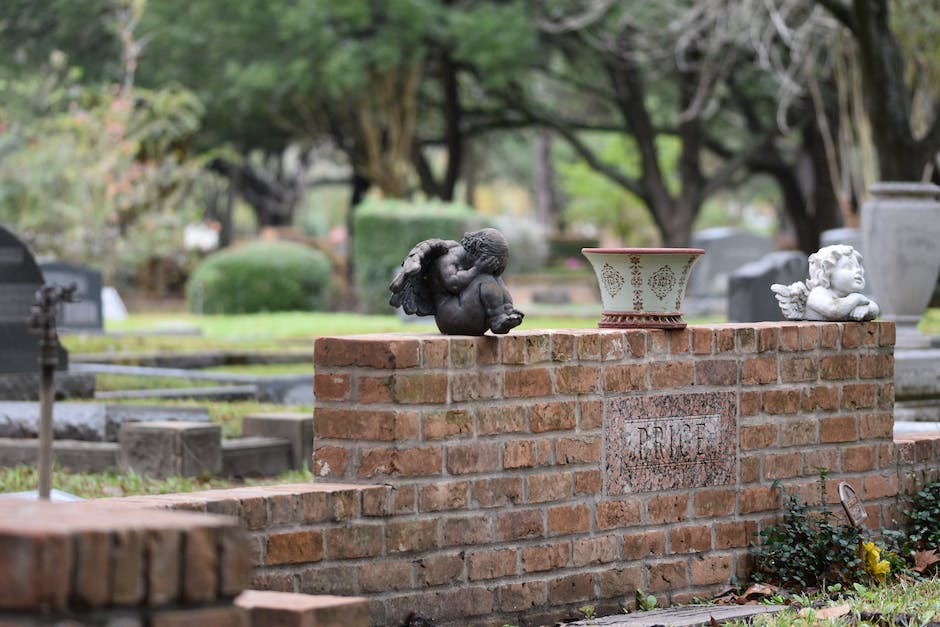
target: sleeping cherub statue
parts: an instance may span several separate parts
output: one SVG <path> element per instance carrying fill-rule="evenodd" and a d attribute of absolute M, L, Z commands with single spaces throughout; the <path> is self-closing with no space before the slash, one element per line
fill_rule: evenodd
<path fill-rule="evenodd" d="M 809 257 L 809 279 L 805 282 L 796 282 L 789 285 L 773 284 L 770 288 L 775 294 L 785 318 L 792 320 L 837 321 L 861 321 L 874 319 L 880 312 L 878 305 L 861 292 L 865 286 L 864 270 L 861 264 L 862 257 L 852 246 L 841 244 L 825 246 Z"/>
<path fill-rule="evenodd" d="M 521 323 L 524 314 L 513 307 L 512 299 L 501 276 L 509 260 L 509 248 L 505 237 L 496 229 L 486 228 L 475 232 L 466 233 L 460 243 L 452 240 L 431 239 L 420 242 L 410 251 L 389 287 L 392 293 L 389 303 L 395 307 L 402 307 L 405 313 L 422 316 L 433 315 L 438 328 L 442 333 L 454 335 L 484 335 L 488 329 L 496 334 L 504 334 Z"/>

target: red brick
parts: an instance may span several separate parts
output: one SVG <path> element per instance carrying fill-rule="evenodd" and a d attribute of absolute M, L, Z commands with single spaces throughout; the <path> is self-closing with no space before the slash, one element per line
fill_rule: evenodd
<path fill-rule="evenodd" d="M 713 351 L 713 346 L 714 332 L 712 328 L 708 327 L 692 327 L 692 352 L 695 354 L 711 354 Z"/>
<path fill-rule="evenodd" d="M 778 377 L 777 370 L 778 370 L 776 357 L 746 358 L 742 364 L 741 379 L 742 384 L 747 385 L 757 385 L 777 382 Z"/>
<path fill-rule="evenodd" d="M 333 490 L 330 494 L 330 520 L 338 521 L 343 520 L 350 520 L 359 517 L 359 491 L 354 489 L 347 489 L 343 490 Z"/>
<path fill-rule="evenodd" d="M 472 368 L 478 365 L 478 347 L 477 338 L 462 338 L 452 337 L 450 340 L 450 358 L 451 366 L 455 368 Z"/>
<path fill-rule="evenodd" d="M 862 414 L 859 419 L 860 439 L 864 440 L 873 439 L 888 438 L 892 437 L 894 420 L 890 413 Z"/>
<path fill-rule="evenodd" d="M 397 369 L 415 367 L 419 364 L 419 339 L 392 339 L 378 335 L 359 338 L 343 337 L 322 337 L 315 340 L 314 357 L 314 364 L 319 367 L 328 366 L 354 366 L 389 369 Z"/>
<path fill-rule="evenodd" d="M 429 520 L 416 520 L 400 522 L 389 522 L 386 528 L 386 541 L 388 553 L 421 552 L 439 547 L 437 519 Z"/>
<path fill-rule="evenodd" d="M 419 374 L 395 374 L 393 381 L 393 395 L 396 402 L 404 404 L 417 404 L 432 403 L 439 404 L 447 401 L 448 378 L 446 374 L 435 374 L 424 372 Z"/>
<path fill-rule="evenodd" d="M 835 348 L 838 346 L 840 334 L 840 326 L 836 324 L 824 324 L 819 326 L 819 337 L 820 347 L 824 349 L 830 349 Z"/>
<path fill-rule="evenodd" d="M 627 600 L 634 597 L 636 590 L 644 588 L 643 575 L 643 570 L 639 564 L 622 568 L 616 568 L 597 572 L 598 599 L 623 599 L 622 604 L 617 602 L 612 611 L 621 612 L 630 604 Z"/>
<path fill-rule="evenodd" d="M 575 339 L 573 334 L 565 332 L 553 332 L 551 339 L 551 349 L 552 361 L 559 362 L 566 362 L 571 361 L 575 354 L 575 346 L 574 348 Z"/>
<path fill-rule="evenodd" d="M 358 394 L 359 402 L 364 404 L 387 403 L 392 402 L 392 376 L 387 376 L 375 377 L 361 376 L 358 380 Z"/>
<path fill-rule="evenodd" d="M 734 573 L 732 557 L 728 555 L 711 555 L 698 559 L 691 560 L 691 584 L 695 586 L 721 584 L 726 584 L 730 582 L 731 578 Z"/>
<path fill-rule="evenodd" d="M 344 401 L 349 399 L 351 390 L 350 381 L 348 374 L 341 373 L 314 374 L 314 389 L 315 397 L 321 400 Z"/>
<path fill-rule="evenodd" d="M 321 531 L 303 530 L 268 534 L 265 555 L 265 565 L 273 565 L 290 564 L 321 561 L 324 557 L 323 536 Z"/>
<path fill-rule="evenodd" d="M 749 521 L 738 520 L 730 522 L 716 523 L 714 527 L 715 531 L 715 538 L 714 549 L 719 550 L 733 548 L 742 548 L 747 547 L 755 540 L 754 535 L 757 530 L 757 526 L 755 522 Z"/>
<path fill-rule="evenodd" d="M 693 503 L 695 516 L 698 518 L 706 518 L 729 515 L 733 513 L 735 508 L 737 490 L 733 489 L 719 489 L 703 489 L 695 493 Z"/>
<path fill-rule="evenodd" d="M 742 483 L 753 483 L 759 481 L 760 477 L 760 455 L 740 455 L 740 477 Z"/>
<path fill-rule="evenodd" d="M 296 522 L 301 522 L 302 518 L 302 513 L 300 510 L 299 498 L 297 494 L 274 494 L 268 499 L 270 508 L 271 524 L 275 526 L 290 524 Z"/>
<path fill-rule="evenodd" d="M 758 335 L 758 352 L 762 353 L 770 351 L 775 351 L 778 349 L 779 337 L 779 330 L 775 323 L 770 326 L 761 326 L 757 329 Z"/>
<path fill-rule="evenodd" d="M 150 614 L 150 619 L 147 624 L 153 627 L 187 627 L 193 625 L 211 625 L 215 627 L 249 627 L 249 620 L 247 614 L 242 608 L 234 606 L 224 607 L 192 608 L 173 610 L 156 611 Z"/>
<path fill-rule="evenodd" d="M 110 535 L 103 531 L 83 531 L 75 535 L 74 552 L 75 575 L 73 595 L 78 604 L 92 608 L 106 606 L 110 600 L 111 565 L 110 560 Z M 148 603 L 166 603 L 178 597 L 180 567 L 179 563 L 181 535 L 177 530 L 156 531 L 151 529 L 146 540 L 146 548 L 150 562 L 148 570 Z M 30 597 L 17 588 L 24 583 L 32 586 L 31 594 L 37 592 L 42 584 L 29 581 L 29 571 L 37 565 L 34 559 L 29 566 L 18 561 L 22 558 L 15 549 L 7 552 L 6 544 L 10 539 L 0 537 L 0 607 L 11 608 L 4 593 L 11 593 L 24 600 Z M 172 584 L 172 594 L 164 597 L 163 579 L 154 575 L 164 575 L 165 579 Z M 63 594 L 68 592 L 67 583 L 62 586 Z M 161 568 L 171 562 L 173 568 Z M 60 563 L 55 568 L 63 568 Z"/>
<path fill-rule="evenodd" d="M 545 527 L 542 511 L 534 508 L 529 510 L 513 510 L 500 514 L 497 519 L 497 539 L 503 542 L 531 538 L 544 537 Z"/>
<path fill-rule="evenodd" d="M 816 386 L 809 389 L 803 389 L 802 394 L 802 409 L 807 412 L 819 410 L 837 410 L 840 405 L 840 391 L 838 387 L 832 386 Z"/>
<path fill-rule="evenodd" d="M 868 383 L 866 384 L 844 384 L 842 392 L 842 409 L 848 410 L 859 409 L 874 408 L 876 404 L 876 399 L 877 389 L 875 384 Z"/>
<path fill-rule="evenodd" d="M 876 321 L 879 331 L 879 335 L 878 346 L 894 346 L 896 338 L 896 330 L 895 323 L 891 321 Z"/>
<path fill-rule="evenodd" d="M 476 546 L 488 544 L 493 541 L 492 523 L 490 518 L 477 515 L 465 517 L 449 518 L 443 520 L 442 525 L 444 545 L 449 547 L 456 546 Z"/>
<path fill-rule="evenodd" d="M 820 442 L 825 443 L 857 441 L 858 440 L 856 418 L 853 416 L 823 417 L 820 426 Z"/>
<path fill-rule="evenodd" d="M 659 355 L 668 353 L 668 346 L 669 344 L 667 332 L 665 330 L 657 329 L 651 329 L 647 331 L 649 340 L 648 341 L 648 352 L 651 354 Z"/>
<path fill-rule="evenodd" d="M 482 406 L 477 409 L 478 435 L 493 435 L 505 433 L 518 433 L 527 431 L 527 406 L 512 404 L 514 405 L 498 405 Z"/>
<path fill-rule="evenodd" d="M 687 328 L 674 330 L 669 333 L 670 352 L 673 354 L 681 354 L 690 352 L 691 336 L 691 331 Z"/>
<path fill-rule="evenodd" d="M 801 393 L 799 389 L 789 389 L 787 390 L 766 390 L 762 392 L 762 405 L 765 412 L 772 415 L 789 414 L 797 413 L 800 409 Z"/>
<path fill-rule="evenodd" d="M 424 415 L 422 435 L 424 440 L 433 440 L 472 435 L 473 431 L 473 415 L 464 409 L 451 409 L 442 411 L 433 411 Z"/>
<path fill-rule="evenodd" d="M 765 455 L 764 460 L 764 479 L 771 481 L 778 479 L 795 477 L 801 475 L 801 454 L 798 452 L 787 452 L 785 453 L 773 453 Z"/>
<path fill-rule="evenodd" d="M 695 381 L 696 385 L 732 386 L 737 383 L 738 375 L 738 362 L 735 360 L 709 360 L 705 361 L 700 361 L 695 363 Z"/>
<path fill-rule="evenodd" d="M 446 466 L 448 473 L 456 475 L 495 471 L 500 469 L 499 454 L 499 444 L 494 442 L 476 442 L 471 444 L 449 446 L 447 449 Z"/>
<path fill-rule="evenodd" d="M 478 480 L 473 482 L 473 500 L 476 505 L 486 508 L 521 503 L 523 499 L 523 483 L 521 477 L 509 476 Z"/>
<path fill-rule="evenodd" d="M 601 358 L 605 361 L 619 361 L 623 359 L 627 352 L 625 341 L 624 332 L 619 330 L 607 330 L 601 337 Z"/>
<path fill-rule="evenodd" d="M 621 540 L 619 536 L 609 535 L 575 539 L 573 543 L 573 559 L 575 567 L 581 567 L 593 564 L 601 564 L 613 562 L 620 559 L 620 548 Z"/>
<path fill-rule="evenodd" d="M 516 575 L 516 551 L 512 549 L 487 549 L 470 553 L 468 557 L 468 571 L 470 581 L 475 581 Z"/>
<path fill-rule="evenodd" d="M 863 492 L 860 496 L 864 499 L 868 500 L 891 497 L 895 497 L 898 492 L 898 477 L 896 473 L 892 473 L 887 475 L 865 475 L 863 479 Z"/>
<path fill-rule="evenodd" d="M 650 497 L 647 502 L 647 513 L 648 523 L 653 524 L 659 524 L 682 521 L 688 519 L 689 499 L 689 494 L 675 494 Z"/>
<path fill-rule="evenodd" d="M 576 425 L 575 409 L 576 405 L 573 401 L 554 401 L 550 402 L 537 403 L 532 406 L 530 421 L 530 428 L 533 433 L 562 430 L 573 430 Z"/>
<path fill-rule="evenodd" d="M 571 497 L 573 489 L 573 474 L 569 471 L 527 475 L 525 479 L 527 503 L 539 503 L 563 500 Z"/>
<path fill-rule="evenodd" d="M 306 568 L 300 573 L 298 591 L 307 594 L 324 594 L 350 596 L 358 593 L 356 582 L 358 566 L 348 564 L 339 566 L 325 566 Z M 294 592 L 293 580 L 290 587 L 286 589 L 279 587 L 275 589 Z M 279 586 L 283 585 L 281 581 L 276 580 Z M 274 589 L 266 587 L 263 589 Z"/>
<path fill-rule="evenodd" d="M 522 552 L 522 565 L 524 573 L 539 572 L 564 568 L 569 564 L 571 552 L 571 543 L 567 541 L 553 544 L 523 547 Z"/>
<path fill-rule="evenodd" d="M 599 367 L 578 365 L 576 366 L 566 366 L 558 368 L 555 372 L 555 391 L 559 394 L 585 394 L 597 391 L 601 371 Z"/>
<path fill-rule="evenodd" d="M 437 554 L 424 558 L 417 562 L 416 574 L 418 582 L 427 586 L 433 586 L 445 584 L 453 584 L 465 581 L 464 566 L 465 562 L 464 553 L 453 553 Z"/>
<path fill-rule="evenodd" d="M 862 445 L 845 447 L 841 449 L 842 461 L 842 472 L 862 472 L 872 470 L 877 466 L 878 450 L 878 446 L 873 444 Z"/>
<path fill-rule="evenodd" d="M 806 382 L 818 380 L 818 370 L 816 360 L 810 357 L 788 357 L 780 359 L 780 371 L 781 381 L 785 383 L 794 382 Z"/>
<path fill-rule="evenodd" d="M 589 573 L 582 573 L 551 579 L 549 582 L 549 602 L 553 605 L 558 605 L 586 601 L 593 599 L 594 593 L 593 576 Z"/>
<path fill-rule="evenodd" d="M 730 328 L 719 328 L 715 330 L 715 342 L 716 352 L 721 353 L 734 351 L 734 329 Z"/>
<path fill-rule="evenodd" d="M 678 553 L 701 552 L 709 551 L 712 547 L 711 536 L 711 527 L 708 525 L 688 525 L 672 528 L 669 532 L 669 541 L 670 553 Z"/>
<path fill-rule="evenodd" d="M 600 470 L 580 470 L 575 472 L 575 494 L 600 494 L 602 489 L 602 475 Z"/>
<path fill-rule="evenodd" d="M 820 377 L 824 380 L 846 380 L 858 378 L 858 357 L 854 354 L 848 353 L 826 356 L 822 358 L 820 364 Z"/>
<path fill-rule="evenodd" d="M 809 351 L 818 348 L 819 342 L 819 325 L 815 323 L 805 323 L 800 326 L 800 348 L 804 351 Z"/>
<path fill-rule="evenodd" d="M 600 334 L 593 332 L 587 333 L 579 333 L 577 353 L 580 361 L 595 361 L 601 359 L 601 345 Z"/>
<path fill-rule="evenodd" d="M 892 381 L 887 383 L 878 383 L 878 408 L 883 409 L 892 410 L 895 402 L 895 387 Z"/>
<path fill-rule="evenodd" d="M 341 527 L 329 528 L 325 532 L 327 558 L 331 560 L 360 558 L 379 555 L 382 550 L 385 525 L 379 524 L 348 524 Z"/>
<path fill-rule="evenodd" d="M 421 351 L 423 358 L 420 364 L 425 368 L 446 368 L 449 363 L 449 337 L 443 337 L 439 338 L 426 338 L 421 340 Z"/>
<path fill-rule="evenodd" d="M 459 509 L 467 507 L 469 482 L 464 481 L 456 482 L 437 482 L 420 486 L 419 492 L 419 511 L 424 512 L 432 512 Z"/>
<path fill-rule="evenodd" d="M 757 340 L 757 329 L 750 327 L 739 327 L 733 329 L 735 340 L 735 351 L 738 353 L 752 353 L 757 352 L 758 345 Z"/>
<path fill-rule="evenodd" d="M 399 449 L 387 448 L 366 449 L 362 452 L 357 476 L 364 478 L 369 478 L 377 476 L 395 476 L 410 477 L 440 475 L 442 466 L 443 452 L 439 447 L 424 447 L 420 448 Z"/>
<path fill-rule="evenodd" d="M 857 348 L 861 342 L 858 324 L 856 323 L 847 322 L 840 325 L 842 328 L 842 348 L 844 349 Z"/>
<path fill-rule="evenodd" d="M 743 425 L 739 427 L 739 445 L 742 450 L 766 449 L 774 445 L 777 440 L 777 425 L 770 423 L 750 425 Z"/>
<path fill-rule="evenodd" d="M 69 582 L 73 561 L 72 544 L 65 535 L 54 535 L 24 531 L 20 533 L 8 530 L 0 534 L 0 608 L 7 610 L 31 610 L 35 613 L 43 607 L 62 608 L 66 606 L 70 593 Z M 140 586 L 136 583 L 142 580 L 142 571 L 138 569 L 134 574 L 135 592 Z M 139 568 L 141 560 L 139 554 L 134 562 Z M 108 572 L 103 568 L 99 573 L 99 577 Z M 138 592 L 135 601 L 141 598 Z"/>
<path fill-rule="evenodd" d="M 781 352 L 795 352 L 799 350 L 799 328 L 796 324 L 788 323 L 783 323 L 779 330 L 779 347 Z"/>
<path fill-rule="evenodd" d="M 580 415 L 579 426 L 581 430 L 588 430 L 597 429 L 601 427 L 603 423 L 603 404 L 600 400 L 596 401 L 579 400 Z"/>
<path fill-rule="evenodd" d="M 518 583 L 508 584 L 499 588 L 499 606 L 502 611 L 509 612 L 516 612 L 528 610 L 545 605 L 548 594 L 547 582 L 543 580 L 537 580 Z"/>
<path fill-rule="evenodd" d="M 756 512 L 771 511 L 777 510 L 780 505 L 780 491 L 770 486 L 753 486 L 743 488 L 740 492 L 740 505 L 739 510 L 741 514 L 747 514 Z"/>
<path fill-rule="evenodd" d="M 691 386 L 694 382 L 695 372 L 694 363 L 689 360 L 676 361 L 654 362 L 651 366 L 651 377 L 652 387 L 657 389 L 675 387 L 684 387 Z"/>
<path fill-rule="evenodd" d="M 523 398 L 544 397 L 552 395 L 552 384 L 549 370 L 544 368 L 527 368 L 505 371 L 504 376 L 503 386 L 505 398 Z"/>
<path fill-rule="evenodd" d="M 863 379 L 888 378 L 893 377 L 894 371 L 894 356 L 889 354 L 881 355 L 861 355 L 859 363 L 859 377 Z"/>
<path fill-rule="evenodd" d="M 819 440 L 819 420 L 814 418 L 803 420 L 799 419 L 795 420 L 788 420 L 781 425 L 779 443 L 780 447 L 803 446 L 813 444 L 817 444 Z"/>
<path fill-rule="evenodd" d="M 602 530 L 619 527 L 625 527 L 635 525 L 639 523 L 641 519 L 641 512 L 639 500 L 622 500 L 620 501 L 603 501 L 597 503 L 596 508 L 597 528 Z"/>
<path fill-rule="evenodd" d="M 834 448 L 826 449 L 815 449 L 804 451 L 804 474 L 809 475 L 818 476 L 821 468 L 831 472 L 840 470 L 840 459 L 839 450 Z"/>
<path fill-rule="evenodd" d="M 686 588 L 689 583 L 686 560 L 676 560 L 652 564 L 649 568 L 649 591 L 654 592 L 658 592 Z"/>
<path fill-rule="evenodd" d="M 599 436 L 580 436 L 576 437 L 566 437 L 560 438 L 555 442 L 556 458 L 556 463 L 564 465 L 571 464 L 600 463 L 601 459 L 601 441 Z"/>
<path fill-rule="evenodd" d="M 314 413 L 314 431 L 319 438 L 328 438 L 360 440 L 397 441 L 418 438 L 419 414 L 413 411 L 345 409 L 329 407 L 317 407 Z"/>
<path fill-rule="evenodd" d="M 194 602 L 215 600 L 219 584 L 219 573 L 218 554 L 216 548 L 217 537 L 214 529 L 208 528 L 187 529 L 182 540 L 182 597 L 185 601 Z M 115 581 L 127 573 L 122 573 L 115 567 Z M 136 567 L 134 576 L 139 577 L 139 571 Z M 118 591 L 115 587 L 113 594 Z M 113 596 L 113 601 L 118 602 Z"/>
<path fill-rule="evenodd" d="M 411 561 L 374 561 L 359 567 L 359 583 L 363 593 L 375 593 L 396 590 L 406 590 L 411 588 L 412 565 Z"/>
<path fill-rule="evenodd" d="M 644 390 L 648 388 L 649 366 L 646 364 L 620 364 L 618 365 L 607 365 L 604 370 L 604 392 L 621 392 L 639 390 Z"/>
<path fill-rule="evenodd" d="M 751 416 L 756 415 L 760 412 L 761 406 L 761 401 L 760 392 L 756 391 L 742 391 L 740 394 L 740 412 L 742 416 Z"/>
<path fill-rule="evenodd" d="M 373 488 L 364 490 L 362 494 L 362 516 L 386 517 L 392 514 L 391 503 L 391 498 L 393 490 L 390 486 L 376 486 Z"/>
<path fill-rule="evenodd" d="M 661 530 L 633 531 L 624 534 L 623 539 L 623 555 L 625 560 L 644 560 L 651 556 L 661 556 L 665 554 L 665 531 Z"/>
<path fill-rule="evenodd" d="M 590 530 L 591 521 L 590 510 L 587 505 L 567 505 L 548 508 L 548 533 L 554 535 L 585 532 Z"/>
<path fill-rule="evenodd" d="M 502 398 L 502 392 L 501 388 L 502 378 L 501 373 L 494 371 L 459 371 L 449 373 L 451 401 L 458 402 L 481 400 L 496 400 Z"/>
<path fill-rule="evenodd" d="M 645 356 L 647 352 L 647 344 L 648 338 L 647 333 L 643 330 L 632 329 L 625 332 L 625 339 L 629 348 L 630 356 L 634 358 L 641 358 Z"/>

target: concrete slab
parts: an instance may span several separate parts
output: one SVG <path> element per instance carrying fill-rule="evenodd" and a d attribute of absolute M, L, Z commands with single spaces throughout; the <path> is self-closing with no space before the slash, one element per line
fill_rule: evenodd
<path fill-rule="evenodd" d="M 312 415 L 304 413 L 279 412 L 247 414 L 243 419 L 242 426 L 242 436 L 257 436 L 283 438 L 287 440 L 291 446 L 290 468 L 301 471 L 305 465 L 312 468 L 313 442 L 313 428 Z"/>
<path fill-rule="evenodd" d="M 245 437 L 233 439 L 222 440 L 222 475 L 230 477 L 264 477 L 275 476 L 291 469 L 291 444 L 286 438 L 270 437 Z"/>
<path fill-rule="evenodd" d="M 782 611 L 787 606 L 779 605 L 691 605 L 686 606 L 596 618 L 566 624 L 570 627 L 649 627 L 655 625 L 666 627 L 692 627 L 711 624 L 712 619 L 719 621 L 742 619 L 760 614 L 773 614 Z"/>
<path fill-rule="evenodd" d="M 53 444 L 53 460 L 56 465 L 78 472 L 101 472 L 117 468 L 118 445 L 113 442 L 96 442 L 54 439 Z M 0 466 L 10 466 L 35 464 L 38 456 L 38 439 L 29 439 L 0 438 Z"/>
<path fill-rule="evenodd" d="M 119 434 L 120 450 L 118 460 L 121 470 L 132 470 L 143 475 L 164 478 L 172 476 L 198 476 L 205 473 L 216 475 L 222 468 L 221 440 L 221 426 L 213 424 L 162 421 L 147 423 L 143 422 L 122 424 Z"/>
<path fill-rule="evenodd" d="M 220 401 L 253 400 L 257 398 L 258 391 L 256 385 L 230 385 L 223 386 L 154 389 L 144 390 L 130 390 L 98 392 L 94 395 L 96 399 L 205 399 Z"/>

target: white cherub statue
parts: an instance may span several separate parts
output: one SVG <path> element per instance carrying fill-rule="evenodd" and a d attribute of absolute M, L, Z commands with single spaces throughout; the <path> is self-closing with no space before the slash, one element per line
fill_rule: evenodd
<path fill-rule="evenodd" d="M 851 321 L 873 320 L 880 312 L 879 305 L 860 292 L 865 288 L 864 270 L 861 264 L 862 256 L 850 245 L 838 244 L 824 247 L 809 257 L 809 279 L 804 283 L 799 281 L 789 285 L 773 284 L 770 288 L 775 294 L 785 318 L 792 320 Z"/>

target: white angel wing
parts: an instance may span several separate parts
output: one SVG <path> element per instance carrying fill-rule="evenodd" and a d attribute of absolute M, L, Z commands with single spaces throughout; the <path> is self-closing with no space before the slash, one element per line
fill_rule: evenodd
<path fill-rule="evenodd" d="M 801 320 L 805 319 L 805 314 L 807 298 L 809 291 L 803 282 L 798 281 L 789 285 L 779 284 L 772 284 L 770 289 L 774 292 L 782 313 L 787 320 Z"/>

